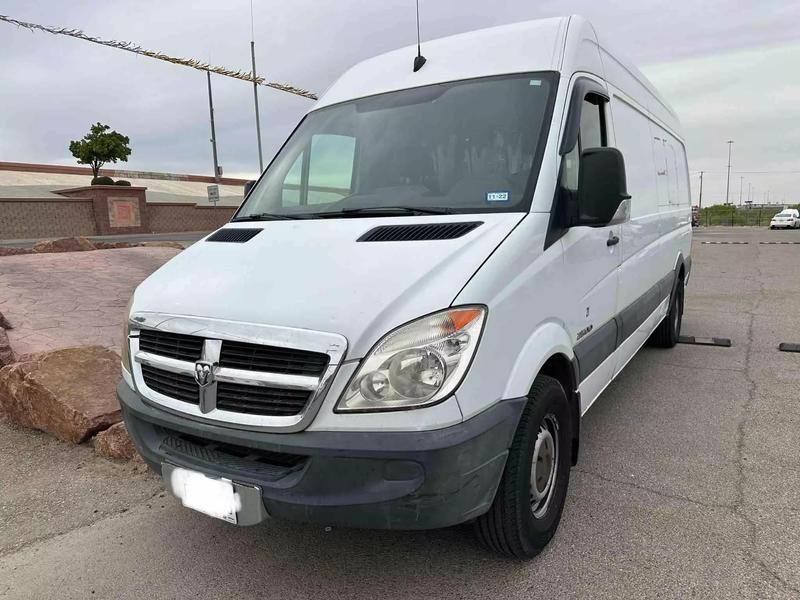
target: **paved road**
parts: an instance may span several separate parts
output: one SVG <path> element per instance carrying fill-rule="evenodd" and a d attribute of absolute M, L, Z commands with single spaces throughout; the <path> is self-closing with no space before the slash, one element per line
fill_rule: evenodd
<path fill-rule="evenodd" d="M 19 598 L 345 598 L 641 598 L 800 598 L 800 355 L 777 352 L 778 343 L 800 335 L 800 245 L 761 245 L 758 240 L 800 240 L 800 233 L 741 229 L 697 234 L 694 275 L 687 296 L 684 334 L 731 337 L 734 346 L 728 349 L 681 345 L 672 350 L 643 349 L 584 418 L 581 463 L 572 473 L 568 500 L 561 527 L 550 547 L 534 561 L 523 563 L 496 558 L 476 545 L 468 527 L 429 532 L 382 532 L 334 529 L 275 521 L 253 528 L 237 528 L 184 510 L 171 498 L 161 496 L 155 478 L 93 457 L 88 447 L 71 448 L 42 435 L 0 426 L 0 597 Z M 702 241 L 748 240 L 744 245 L 701 245 Z"/>

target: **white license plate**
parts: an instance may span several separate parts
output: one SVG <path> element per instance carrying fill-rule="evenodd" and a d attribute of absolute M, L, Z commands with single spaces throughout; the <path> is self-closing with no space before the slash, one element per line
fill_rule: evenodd
<path fill-rule="evenodd" d="M 181 500 L 183 505 L 212 517 L 220 519 L 235 524 L 237 523 L 237 513 L 241 508 L 241 500 L 230 480 L 209 477 L 201 473 L 181 468 L 174 468 L 168 475 L 170 481 L 165 483 L 169 486 L 173 494 Z"/>

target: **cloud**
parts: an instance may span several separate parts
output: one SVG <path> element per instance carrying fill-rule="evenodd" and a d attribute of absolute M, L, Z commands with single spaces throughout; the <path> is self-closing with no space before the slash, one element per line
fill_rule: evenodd
<path fill-rule="evenodd" d="M 800 4 L 774 1 L 755 3 L 715 0 L 705 2 L 640 0 L 614 0 L 610 2 L 546 0 L 535 2 L 513 0 L 489 5 L 483 0 L 421 0 L 422 40 L 515 21 L 573 12 L 590 18 L 602 35 L 639 65 L 659 63 L 644 71 L 656 78 L 682 117 L 693 168 L 719 169 L 726 160 L 724 139 L 736 138 L 735 164 L 772 168 L 786 164 L 790 151 L 797 148 L 796 125 L 780 118 L 781 114 L 796 116 L 793 102 L 798 74 L 786 61 L 798 64 L 795 43 Z M 67 143 L 83 135 L 91 123 L 100 120 L 131 137 L 134 152 L 127 166 L 132 169 L 211 173 L 206 79 L 202 73 L 70 39 L 25 31 L 0 23 L 0 82 L 0 160 L 73 163 Z M 270 79 L 322 91 L 348 67 L 361 60 L 415 41 L 414 4 L 408 0 L 368 2 L 364 0 L 256 2 L 254 8 L 258 68 Z M 158 0 L 122 0 L 112 3 L 32 2 L 13 0 L 4 2 L 3 14 L 38 23 L 80 28 L 90 34 L 137 43 L 145 47 L 249 71 L 250 7 L 249 0 L 170 2 Z M 220 161 L 227 174 L 252 174 L 258 170 L 251 87 L 247 83 L 215 77 L 213 83 Z M 270 158 L 312 103 L 263 88 L 259 90 L 265 156 Z M 785 70 L 761 73 L 763 51 L 783 63 Z M 720 91 L 739 92 L 734 103 Z"/>
<path fill-rule="evenodd" d="M 704 202 L 724 202 L 727 171 L 727 140 L 733 139 L 731 186 L 730 200 L 738 203 L 740 187 L 745 201 L 749 182 L 753 199 L 761 202 L 769 190 L 772 201 L 800 202 L 796 192 L 800 178 L 800 161 L 797 156 L 800 145 L 800 80 L 795 67 L 800 63 L 800 43 L 794 42 L 682 60 L 643 68 L 646 74 L 668 99 L 679 115 L 687 145 L 693 186 L 698 193 L 699 171 L 705 169 Z"/>

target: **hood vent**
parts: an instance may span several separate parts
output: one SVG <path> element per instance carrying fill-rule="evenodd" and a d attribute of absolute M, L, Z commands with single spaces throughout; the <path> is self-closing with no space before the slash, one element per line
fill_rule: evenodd
<path fill-rule="evenodd" d="M 437 240 L 448 240 L 462 237 L 484 223 L 481 222 L 460 222 L 456 223 L 438 223 L 403 225 L 389 225 L 376 227 L 363 235 L 356 241 L 363 242 L 424 241 Z"/>
<path fill-rule="evenodd" d="M 212 234 L 206 241 L 213 242 L 243 243 L 248 241 L 263 230 L 260 228 L 223 228 Z"/>

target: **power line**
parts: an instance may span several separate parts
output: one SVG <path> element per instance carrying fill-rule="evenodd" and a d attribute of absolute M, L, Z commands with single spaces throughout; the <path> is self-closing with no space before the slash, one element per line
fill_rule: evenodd
<path fill-rule="evenodd" d="M 267 81 L 262 77 L 254 77 L 253 73 L 229 69 L 218 66 L 212 66 L 204 62 L 193 59 L 175 57 L 159 52 L 147 50 L 131 42 L 111 40 L 107 40 L 87 35 L 83 31 L 75 29 L 51 27 L 17 20 L 0 14 L 0 20 L 7 23 L 33 31 L 41 31 L 56 35 L 62 35 L 125 51 L 163 61 L 199 70 L 250 82 L 284 92 L 314 100 L 319 99 L 314 92 L 288 84 Z"/>

